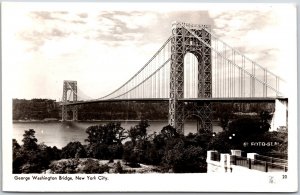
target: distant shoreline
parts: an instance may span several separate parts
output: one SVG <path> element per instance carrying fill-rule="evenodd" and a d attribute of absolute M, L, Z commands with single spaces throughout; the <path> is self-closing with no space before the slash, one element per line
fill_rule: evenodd
<path fill-rule="evenodd" d="M 70 121 L 64 121 L 67 122 L 138 122 L 142 120 L 137 119 L 133 119 L 131 120 L 86 120 Z M 13 120 L 13 123 L 48 123 L 61 122 L 63 121 L 57 119 L 55 120 Z M 169 120 L 148 120 L 146 121 L 153 122 L 164 122 Z"/>

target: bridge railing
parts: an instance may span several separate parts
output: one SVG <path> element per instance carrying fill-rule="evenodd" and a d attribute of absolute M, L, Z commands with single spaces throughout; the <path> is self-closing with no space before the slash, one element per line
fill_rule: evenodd
<path fill-rule="evenodd" d="M 286 165 L 288 164 L 288 161 L 287 160 L 278 158 L 270 157 L 262 155 L 256 155 L 255 158 L 256 160 L 265 161 L 267 162 L 279 164 Z"/>
<path fill-rule="evenodd" d="M 271 157 L 264 156 L 262 155 L 258 155 L 254 153 L 248 153 L 247 155 L 248 157 L 241 156 L 242 152 L 243 151 L 237 150 L 231 151 L 232 154 L 221 154 L 217 151 L 213 150 L 215 151 L 208 151 L 207 154 L 207 162 L 210 163 L 215 162 L 212 164 L 218 164 L 218 166 L 229 168 L 232 170 L 233 166 L 237 166 L 242 167 L 253 170 L 264 172 L 287 172 L 288 170 L 288 165 L 286 160 L 282 159 L 277 159 L 273 158 L 273 161 L 270 161 Z M 264 157 L 265 161 L 261 158 L 257 159 L 258 156 Z"/>
<path fill-rule="evenodd" d="M 288 168 L 287 164 L 280 163 L 276 162 L 271 162 L 263 160 L 253 159 L 252 159 L 245 157 L 237 156 L 233 156 L 234 161 L 233 162 L 234 165 L 236 165 L 248 168 L 254 170 L 266 172 L 278 171 L 282 171 L 286 172 L 288 169 Z M 283 159 L 279 159 L 277 160 L 281 160 Z"/>

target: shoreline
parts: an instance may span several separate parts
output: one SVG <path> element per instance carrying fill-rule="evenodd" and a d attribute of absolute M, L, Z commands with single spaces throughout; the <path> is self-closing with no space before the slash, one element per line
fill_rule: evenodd
<path fill-rule="evenodd" d="M 13 120 L 12 123 L 58 123 L 56 122 L 65 123 L 78 123 L 76 122 L 82 123 L 99 122 L 132 122 L 138 122 L 142 120 L 138 120 L 132 119 L 134 120 L 88 120 L 80 121 L 82 120 L 74 121 L 66 121 L 62 122 L 61 120 L 53 120 L 49 121 L 41 120 Z M 168 122 L 168 119 L 164 120 L 163 119 L 159 120 L 146 120 L 149 122 Z M 212 122 L 217 123 L 219 123 L 219 120 L 212 120 Z M 194 120 L 185 120 L 191 122 L 196 121 Z"/>
<path fill-rule="evenodd" d="M 86 120 L 70 121 L 64 121 L 64 122 L 68 123 L 69 122 L 75 122 L 73 123 L 80 122 L 84 123 L 87 122 L 138 122 L 142 120 L 136 119 L 131 119 L 129 120 Z M 44 120 L 14 120 L 11 122 L 16 123 L 51 123 L 62 122 L 62 121 L 57 119 L 58 120 L 48 120 L 50 121 Z M 153 122 L 164 122 L 169 120 L 167 119 L 165 120 L 161 119 L 159 120 L 148 120 L 146 121 Z"/>

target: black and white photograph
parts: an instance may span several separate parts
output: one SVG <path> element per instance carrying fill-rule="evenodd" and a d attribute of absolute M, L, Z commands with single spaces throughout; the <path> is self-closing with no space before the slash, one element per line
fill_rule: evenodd
<path fill-rule="evenodd" d="M 297 43 L 296 6 L 292 4 L 215 4 L 193 3 L 140 3 L 28 2 L 5 2 L 1 6 L 2 62 L 2 131 L 3 165 L 3 191 L 83 191 L 108 192 L 115 191 L 132 192 L 145 191 L 198 192 L 205 191 L 244 192 L 293 192 L 298 190 L 297 170 Z"/>

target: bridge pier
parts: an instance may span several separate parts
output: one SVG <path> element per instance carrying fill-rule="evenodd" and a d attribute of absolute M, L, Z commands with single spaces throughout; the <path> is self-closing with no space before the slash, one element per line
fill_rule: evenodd
<path fill-rule="evenodd" d="M 184 103 L 178 100 L 184 98 L 184 58 L 187 53 L 193 53 L 197 59 L 198 63 L 198 83 L 197 81 L 198 98 L 212 98 L 212 83 L 211 65 L 212 67 L 211 58 L 211 49 L 200 41 L 191 33 L 188 31 L 191 31 L 199 36 L 209 45 L 211 44 L 211 38 L 209 33 L 202 28 L 211 28 L 207 25 L 196 25 L 185 23 L 179 23 L 172 23 L 171 53 L 170 81 L 170 90 L 169 113 L 169 124 L 175 128 L 179 133 L 183 134 L 184 120 L 184 116 L 186 115 Z M 211 120 L 209 125 L 206 117 L 211 115 L 207 111 L 210 106 L 204 105 L 201 109 L 199 113 L 201 118 L 203 122 L 203 127 L 211 129 Z M 201 114 L 203 110 L 205 110 L 205 115 Z"/>
<path fill-rule="evenodd" d="M 71 105 L 73 106 L 67 105 L 62 105 L 62 121 L 66 121 L 70 120 L 68 118 L 69 118 L 69 113 L 67 113 L 71 111 L 72 113 L 71 121 L 78 121 L 78 106 L 76 105 Z"/>
<path fill-rule="evenodd" d="M 212 106 L 210 102 L 199 101 L 195 101 L 193 102 L 186 102 L 184 107 L 185 115 L 184 119 L 186 119 L 191 116 L 196 116 L 198 120 L 197 121 L 197 131 L 198 133 L 202 131 L 212 131 Z"/>
<path fill-rule="evenodd" d="M 281 128 L 288 128 L 288 99 L 286 98 L 279 98 L 275 100 L 275 109 L 272 120 L 271 125 L 271 131 L 276 131 L 280 129 Z"/>
<path fill-rule="evenodd" d="M 62 121 L 67 121 L 68 119 L 68 111 L 72 111 L 72 121 L 77 121 L 78 119 L 78 106 L 76 105 L 67 105 L 69 101 L 73 103 L 77 101 L 77 81 L 73 81 L 65 80 L 63 84 L 63 89 L 62 108 Z M 68 98 L 68 91 L 72 91 L 71 92 Z"/>

